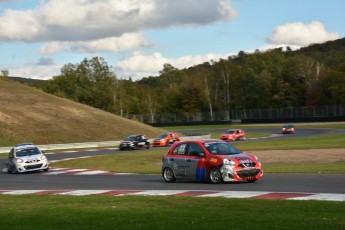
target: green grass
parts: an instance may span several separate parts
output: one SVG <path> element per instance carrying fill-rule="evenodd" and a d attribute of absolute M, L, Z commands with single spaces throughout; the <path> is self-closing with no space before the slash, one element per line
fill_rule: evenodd
<path fill-rule="evenodd" d="M 336 134 L 338 135 L 317 136 L 300 138 L 296 138 L 283 140 L 270 140 L 258 142 L 233 142 L 233 145 L 240 149 L 244 151 L 261 150 L 274 150 L 279 149 L 279 150 L 302 149 L 320 149 L 341 148 L 345 148 L 345 134 Z"/>
<path fill-rule="evenodd" d="M 281 128 L 283 125 L 283 123 L 278 123 L 276 124 L 231 124 L 215 125 L 211 125 L 189 126 L 176 126 L 162 127 L 162 129 L 169 130 L 203 130 L 220 129 L 241 128 L 245 130 L 247 128 L 277 128 L 277 127 Z M 314 124 L 316 123 L 293 123 L 296 128 L 296 129 L 301 128 L 319 128 L 340 129 L 345 129 L 345 123 L 343 122 L 335 124 L 330 122 L 331 123 Z"/>
<path fill-rule="evenodd" d="M 125 196 L 121 197 L 107 196 L 84 196 L 80 197 L 49 195 L 40 196 L 32 195 L 15 196 L 11 195 L 0 195 L 0 202 L 4 208 L 0 209 L 0 226 L 9 230 L 18 229 L 120 229 L 220 229 L 314 229 L 345 229 L 345 202 L 319 201 L 299 201 L 279 200 L 245 199 L 178 197 L 171 196 L 167 197 L 159 197 Z"/>
<path fill-rule="evenodd" d="M 321 174 L 328 173 L 345 173 L 345 162 L 330 162 L 332 163 L 326 162 L 328 163 L 291 163 L 285 164 L 281 163 L 281 164 L 276 163 L 266 164 L 263 165 L 264 169 L 264 172 L 271 173 L 323 173 Z"/>
<path fill-rule="evenodd" d="M 11 140 L 5 137 L 0 134 L 0 146 L 12 146 L 16 144 L 17 143 L 13 140 Z"/>

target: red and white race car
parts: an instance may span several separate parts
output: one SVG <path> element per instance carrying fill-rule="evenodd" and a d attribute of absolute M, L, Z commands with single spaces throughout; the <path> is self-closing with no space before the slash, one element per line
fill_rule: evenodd
<path fill-rule="evenodd" d="M 295 129 L 293 125 L 291 124 L 285 124 L 282 128 L 282 134 L 293 134 L 295 133 Z"/>
<path fill-rule="evenodd" d="M 224 141 L 235 141 L 244 140 L 246 139 L 244 130 L 240 129 L 230 129 L 228 130 L 220 136 L 220 139 Z"/>
<path fill-rule="evenodd" d="M 162 175 L 165 181 L 169 183 L 174 182 L 178 179 L 187 179 L 201 181 L 208 181 L 216 184 L 224 182 L 239 181 L 255 182 L 263 176 L 263 172 L 261 164 L 254 155 L 240 151 L 229 143 L 219 140 L 194 140 L 190 141 L 187 141 L 175 143 L 169 150 L 162 160 Z"/>

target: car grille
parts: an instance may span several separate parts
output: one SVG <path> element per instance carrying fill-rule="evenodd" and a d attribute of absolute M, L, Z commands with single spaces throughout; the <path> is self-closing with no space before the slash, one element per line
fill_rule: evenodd
<path fill-rule="evenodd" d="M 42 166 L 42 164 L 35 164 L 33 165 L 28 165 L 23 167 L 27 170 L 32 169 L 34 169 L 41 168 Z"/>
<path fill-rule="evenodd" d="M 38 159 L 29 159 L 31 160 L 27 160 L 24 162 L 28 164 L 40 162 L 40 160 Z"/>
<path fill-rule="evenodd" d="M 243 168 L 250 167 L 255 167 L 256 164 L 253 162 L 249 163 L 242 163 L 238 165 Z"/>
<path fill-rule="evenodd" d="M 260 169 L 253 169 L 251 170 L 240 170 L 236 172 L 239 177 L 242 178 L 254 177 L 257 176 L 260 171 Z"/>

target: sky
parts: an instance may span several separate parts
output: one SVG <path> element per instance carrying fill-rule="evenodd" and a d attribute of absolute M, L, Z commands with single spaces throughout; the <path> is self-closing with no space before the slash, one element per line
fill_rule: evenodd
<path fill-rule="evenodd" d="M 61 68 L 67 64 L 79 64 L 86 58 L 90 59 L 95 56 L 102 57 L 119 78 L 138 80 L 143 77 L 158 76 L 165 63 L 181 69 L 235 55 L 242 51 L 250 53 L 256 50 L 264 51 L 273 48 L 290 46 L 290 48 L 297 49 L 313 44 L 344 38 L 345 34 L 345 0 L 0 0 L 0 71 L 7 70 L 11 76 L 46 80 L 61 74 Z"/>

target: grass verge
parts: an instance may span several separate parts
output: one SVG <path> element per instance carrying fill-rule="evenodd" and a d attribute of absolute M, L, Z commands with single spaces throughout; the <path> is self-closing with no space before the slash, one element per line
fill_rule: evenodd
<path fill-rule="evenodd" d="M 162 127 L 162 129 L 167 130 L 201 130 L 220 129 L 241 128 L 245 130 L 247 128 L 277 128 L 277 127 L 281 128 L 283 125 L 283 123 L 279 124 L 233 124 L 211 125 L 189 126 L 176 126 Z M 319 124 L 311 123 L 293 123 L 296 128 L 296 129 L 301 128 L 321 128 L 340 129 L 345 129 L 345 124 L 344 122 L 333 124 L 335 123 L 330 122 L 328 123 Z"/>
<path fill-rule="evenodd" d="M 329 173 L 345 173 L 345 162 L 333 162 L 329 163 L 294 163 L 282 164 L 274 163 L 266 164 L 262 167 L 264 167 L 264 172 L 271 173 Z"/>
<path fill-rule="evenodd" d="M 345 229 L 344 202 L 314 201 L 263 200 L 259 199 L 245 199 L 178 197 L 150 197 L 128 196 L 121 197 L 105 196 L 85 196 L 79 197 L 46 195 L 42 196 L 32 195 L 16 196 L 0 195 L 0 201 L 4 209 L 0 209 L 0 225 L 9 230 L 14 229 L 313 229 Z"/>
<path fill-rule="evenodd" d="M 301 138 L 295 138 L 283 140 L 270 140 L 258 142 L 233 142 L 232 144 L 241 150 L 245 151 L 260 150 L 274 150 L 279 149 L 279 150 L 302 149 L 322 149 L 341 148 L 345 148 L 345 134 L 336 134 L 338 135 L 317 136 Z"/>

